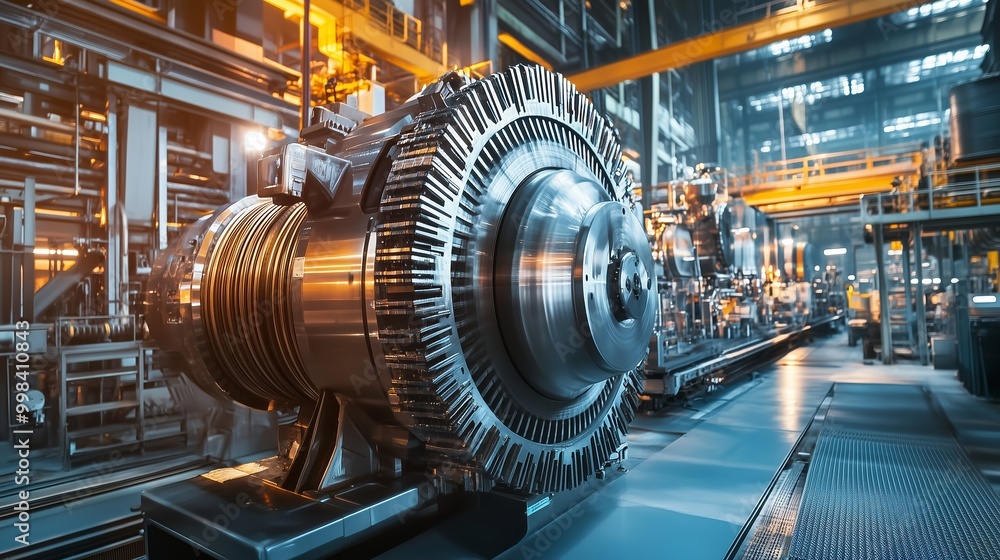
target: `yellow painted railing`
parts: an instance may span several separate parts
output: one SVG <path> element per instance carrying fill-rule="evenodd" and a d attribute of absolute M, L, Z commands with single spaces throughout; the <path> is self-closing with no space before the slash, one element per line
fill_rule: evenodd
<path fill-rule="evenodd" d="M 398 9 L 386 0 L 314 0 L 311 4 L 311 22 L 319 28 L 318 49 L 330 58 L 338 58 L 345 39 L 352 37 L 364 41 L 381 58 L 414 74 L 423 82 L 436 78 L 449 69 L 447 48 L 442 29 L 425 29 L 422 21 Z M 286 17 L 301 17 L 303 11 L 302 0 L 265 0 L 270 4 L 284 11 Z"/>
<path fill-rule="evenodd" d="M 368 21 L 384 32 L 393 37 L 433 58 L 432 54 L 424 50 L 422 22 L 397 8 L 386 0 L 339 0 L 347 7 L 367 17 Z"/>
<path fill-rule="evenodd" d="M 825 186 L 833 182 L 858 178 L 865 175 L 882 176 L 899 172 L 919 173 L 923 159 L 922 152 L 918 144 L 904 144 L 884 148 L 868 149 L 811 155 L 805 157 L 761 164 L 755 171 L 747 174 L 734 176 L 730 184 L 730 194 L 745 195 L 791 186 L 802 190 L 811 185 Z"/>

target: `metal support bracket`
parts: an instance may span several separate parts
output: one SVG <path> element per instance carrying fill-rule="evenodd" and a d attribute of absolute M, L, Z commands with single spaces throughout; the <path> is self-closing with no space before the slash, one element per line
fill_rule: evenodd
<path fill-rule="evenodd" d="M 310 212 L 321 212 L 331 208 L 337 190 L 343 182 L 351 165 L 349 161 L 334 156 L 319 148 L 298 143 L 289 143 L 263 157 L 258 161 L 258 197 L 271 197 L 275 204 L 290 205 L 300 202 L 305 202 Z"/>

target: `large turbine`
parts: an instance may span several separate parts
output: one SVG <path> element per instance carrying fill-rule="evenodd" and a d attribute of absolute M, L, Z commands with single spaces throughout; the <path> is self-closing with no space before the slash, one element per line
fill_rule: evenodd
<path fill-rule="evenodd" d="M 417 464 L 446 471 L 485 490 L 498 483 L 529 492 L 550 492 L 574 487 L 599 470 L 622 443 L 637 404 L 641 370 L 654 324 L 656 289 L 651 253 L 642 224 L 632 206 L 616 131 L 566 79 L 538 68 L 520 67 L 474 82 L 450 74 L 396 111 L 368 119 L 343 106 L 318 111 L 321 123 L 303 132 L 302 140 L 261 161 L 261 194 L 230 205 L 192 226 L 157 263 L 148 299 L 150 330 L 162 346 L 185 355 L 191 376 L 205 389 L 258 409 L 278 404 L 310 407 L 326 393 L 357 405 L 379 427 L 367 436 L 402 445 L 405 439 L 380 436 L 387 428 L 407 431 L 418 443 L 400 455 Z"/>

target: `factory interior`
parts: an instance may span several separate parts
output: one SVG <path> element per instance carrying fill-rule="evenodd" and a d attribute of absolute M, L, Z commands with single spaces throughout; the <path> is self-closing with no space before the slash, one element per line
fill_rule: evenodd
<path fill-rule="evenodd" d="M 0 0 L 0 417 L 0 558 L 11 560 L 599 559 L 645 557 L 689 560 L 1000 559 L 1000 77 L 998 0 Z"/>

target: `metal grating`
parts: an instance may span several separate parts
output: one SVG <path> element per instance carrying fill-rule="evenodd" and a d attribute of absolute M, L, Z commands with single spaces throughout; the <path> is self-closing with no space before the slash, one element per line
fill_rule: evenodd
<path fill-rule="evenodd" d="M 1000 559 L 1000 498 L 972 463 L 963 449 L 944 427 L 948 423 L 932 405 L 927 395 L 918 388 L 867 386 L 867 392 L 852 386 L 845 401 L 838 384 L 829 416 L 819 437 L 807 478 L 801 508 L 789 552 L 790 560 L 895 559 Z"/>
<path fill-rule="evenodd" d="M 803 487 L 802 481 L 805 462 L 797 461 L 785 473 L 761 515 L 758 526 L 743 555 L 743 560 L 781 560 L 785 554 L 794 528 Z"/>
<path fill-rule="evenodd" d="M 145 542 L 141 536 L 106 547 L 101 550 L 89 552 L 74 558 L 76 560 L 135 560 L 144 558 L 146 554 L 145 546 Z"/>

